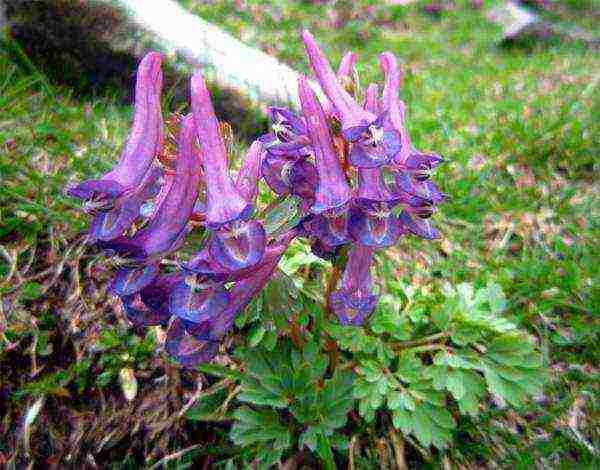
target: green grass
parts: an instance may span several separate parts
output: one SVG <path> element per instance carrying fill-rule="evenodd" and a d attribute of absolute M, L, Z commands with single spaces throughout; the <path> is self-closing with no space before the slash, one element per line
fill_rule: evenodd
<path fill-rule="evenodd" d="M 181 1 L 200 16 L 221 26 L 249 44 L 262 48 L 304 73 L 310 73 L 298 32 L 308 27 L 336 64 L 348 48 L 360 53 L 359 72 L 363 85 L 381 80 L 377 55 L 386 49 L 397 53 L 406 73 L 403 97 L 408 106 L 409 128 L 418 149 L 440 151 L 448 160 L 435 177 L 451 198 L 434 217 L 443 235 L 441 243 L 402 241 L 394 257 L 397 264 L 395 275 L 405 284 L 428 289 L 431 285 L 499 282 L 510 301 L 509 314 L 536 336 L 554 378 L 545 393 L 516 414 L 491 406 L 478 421 L 462 420 L 459 439 L 449 454 L 453 462 L 496 462 L 503 467 L 530 468 L 536 463 L 553 468 L 590 468 L 598 462 L 568 425 L 579 409 L 579 432 L 596 450 L 600 449 L 600 438 L 593 419 L 600 407 L 598 390 L 600 282 L 598 179 L 600 61 L 596 52 L 581 44 L 553 39 L 504 47 L 497 45 L 502 33 L 467 2 L 458 2 L 435 19 L 424 12 L 422 1 L 409 7 L 389 6 L 382 2 L 335 2 L 339 16 L 347 16 L 339 27 L 332 25 L 332 5 L 303 2 L 245 2 L 250 5 L 240 11 L 230 2 Z M 50 229 L 68 241 L 84 226 L 74 203 L 62 194 L 68 180 L 96 174 L 107 168 L 119 151 L 132 111 L 106 99 L 83 103 L 72 100 L 69 90 L 47 83 L 42 73 L 0 57 L 0 115 L 0 243 L 8 249 L 24 240 L 48 250 Z M 72 368 L 56 363 L 33 379 L 10 384 L 0 378 L 3 392 L 21 390 L 21 398 L 45 386 L 50 390 L 79 386 L 60 382 L 78 374 Z M 125 339 L 113 358 L 105 360 L 95 369 L 114 382 L 117 369 L 132 362 L 118 359 L 129 350 Z M 12 342 L 36 335 L 11 317 L 4 335 Z M 41 325 L 53 345 L 58 348 L 56 325 Z M 27 287 L 25 296 L 38 297 L 35 283 Z M 5 275 L 10 266 L 0 263 L 0 274 Z M 585 2 L 584 12 L 593 10 L 593 2 Z M 0 362 L 10 354 L 0 348 Z M 68 370 L 67 376 L 48 377 Z M 575 18 L 578 10 L 566 10 Z M 33 317 L 44 315 L 34 309 Z M 96 357 L 88 350 L 85 358 Z M 0 453 L 9 451 L 0 444 Z M 94 389 L 90 382 L 83 389 Z"/>

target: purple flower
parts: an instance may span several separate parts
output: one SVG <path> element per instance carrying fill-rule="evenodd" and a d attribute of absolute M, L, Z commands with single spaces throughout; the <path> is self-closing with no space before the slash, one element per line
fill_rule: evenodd
<path fill-rule="evenodd" d="M 400 135 L 388 118 L 385 112 L 377 116 L 373 112 L 362 108 L 344 88 L 334 73 L 327 59 L 312 36 L 308 31 L 303 31 L 303 37 L 312 67 L 320 85 L 336 110 L 342 125 L 342 134 L 346 140 L 352 143 L 352 147 L 349 158 L 351 164 L 358 167 L 371 168 L 387 164 L 400 151 L 401 145 Z M 354 64 L 350 63 L 345 67 L 353 67 Z"/>
<path fill-rule="evenodd" d="M 309 155 L 311 152 L 310 147 L 311 143 L 309 138 L 304 120 L 288 109 L 276 107 L 269 108 L 269 116 L 272 123 L 271 132 L 261 137 L 260 140 L 270 154 L 282 156 L 294 156 L 299 157 Z"/>
<path fill-rule="evenodd" d="M 169 309 L 171 313 L 184 321 L 184 324 L 192 326 L 215 320 L 225 309 L 230 302 L 230 295 L 221 284 L 207 283 L 199 283 L 194 276 L 189 276 L 172 289 L 170 300 Z"/>
<path fill-rule="evenodd" d="M 189 115 L 183 119 L 179 139 L 179 154 L 173 182 L 168 192 L 147 226 L 138 231 L 133 237 L 129 238 L 120 237 L 104 245 L 129 258 L 141 262 L 156 259 L 178 248 L 187 234 L 187 224 L 198 196 L 198 192 L 201 176 L 201 169 L 199 152 L 194 147 L 195 130 L 193 118 Z"/>
<path fill-rule="evenodd" d="M 331 211 L 329 212 L 310 216 L 303 222 L 303 226 L 307 233 L 313 236 L 319 240 L 325 245 L 331 247 L 335 247 L 343 245 L 351 241 L 348 230 L 348 212 L 336 213 Z"/>
<path fill-rule="evenodd" d="M 266 233 L 261 223 L 254 220 L 244 222 L 240 221 L 230 223 L 216 231 L 210 243 L 209 248 L 210 254 L 217 263 L 229 271 L 234 271 L 250 267 L 259 262 L 264 254 L 266 241 Z"/>
<path fill-rule="evenodd" d="M 352 191 L 347 181 L 339 159 L 335 151 L 324 112 L 313 91 L 305 78 L 299 78 L 299 93 L 303 113 L 307 121 L 308 132 L 312 142 L 315 155 L 316 167 L 319 179 L 315 195 L 315 204 L 311 207 L 312 212 L 317 214 L 345 206 L 351 197 Z"/>
<path fill-rule="evenodd" d="M 379 114 L 381 110 L 381 103 L 379 97 L 379 89 L 378 84 L 372 83 L 367 87 L 365 94 L 364 109 L 369 111 L 375 114 Z"/>
<path fill-rule="evenodd" d="M 399 218 L 405 230 L 421 238 L 432 240 L 440 237 L 439 232 L 432 225 L 430 220 L 419 217 L 412 214 L 408 210 L 404 210 L 400 215 Z"/>
<path fill-rule="evenodd" d="M 330 303 L 333 310 L 344 325 L 361 325 L 368 316 L 372 313 L 376 306 L 378 301 L 378 296 L 373 294 L 372 278 L 370 271 L 373 258 L 373 248 L 367 247 L 356 243 L 352 248 L 348 254 L 348 261 L 343 276 L 340 289 L 333 292 L 330 297 Z"/>
<path fill-rule="evenodd" d="M 91 241 L 99 240 L 106 241 L 112 240 L 120 236 L 133 225 L 136 220 L 140 219 L 140 211 L 143 204 L 149 199 L 157 195 L 160 190 L 159 183 L 163 175 L 163 171 L 159 168 L 153 165 L 147 172 L 139 187 L 134 190 L 124 197 L 117 198 L 114 202 L 114 206 L 109 210 L 100 211 L 92 221 L 90 229 L 90 237 Z"/>
<path fill-rule="evenodd" d="M 262 175 L 271 189 L 279 195 L 283 195 L 292 194 L 308 200 L 313 200 L 315 196 L 315 192 L 318 180 L 317 170 L 313 164 L 304 158 L 281 156 L 267 155 L 262 163 Z"/>
<path fill-rule="evenodd" d="M 385 182 L 383 177 L 381 168 L 359 168 L 358 173 L 358 189 L 355 201 L 356 204 L 362 207 L 367 207 L 375 203 L 388 203 L 391 207 L 399 198 L 388 187 Z"/>
<path fill-rule="evenodd" d="M 204 170 L 207 196 L 206 209 L 206 223 L 209 228 L 218 228 L 228 223 L 240 220 L 248 220 L 253 210 L 253 205 L 246 200 L 235 186 L 230 176 L 228 166 L 228 157 L 224 141 L 220 133 L 219 124 L 214 112 L 209 93 L 201 73 L 196 73 L 192 78 L 191 84 L 192 90 L 191 96 L 192 112 L 201 146 L 202 156 L 202 166 Z"/>
<path fill-rule="evenodd" d="M 241 169 L 240 170 L 237 175 L 235 186 L 238 191 L 245 200 L 249 203 L 254 204 L 258 194 L 258 182 L 260 175 L 262 162 L 265 155 L 264 147 L 260 141 L 255 141 L 251 146 L 246 155 Z"/>
<path fill-rule="evenodd" d="M 161 69 L 162 55 L 153 52 L 146 55 L 139 64 L 137 75 L 135 98 L 135 111 L 132 129 L 119 161 L 115 168 L 97 180 L 89 180 L 69 189 L 68 194 L 74 197 L 86 200 L 86 210 L 92 213 L 103 210 L 109 210 L 113 207 L 115 200 L 122 195 L 126 197 L 128 193 L 135 192 L 147 175 L 156 155 L 161 152 L 164 139 L 164 133 L 160 102 L 160 96 L 162 88 L 162 74 Z"/>
<path fill-rule="evenodd" d="M 161 325 L 166 326 L 171 316 L 169 309 L 169 299 L 171 290 L 182 281 L 183 277 L 180 273 L 159 275 L 153 279 L 151 283 L 141 290 L 131 295 L 121 297 L 126 314 L 129 320 L 136 326 L 146 326 Z"/>
<path fill-rule="evenodd" d="M 402 227 L 397 217 L 393 215 L 387 205 L 374 203 L 368 208 L 353 207 L 350 211 L 349 218 L 349 232 L 353 239 L 365 246 L 379 248 L 388 247 L 394 245 L 398 240 L 402 232 Z"/>
<path fill-rule="evenodd" d="M 279 261 L 291 242 L 297 234 L 298 230 L 291 230 L 267 248 L 263 261 L 245 276 L 236 282 L 227 294 L 228 299 L 225 307 L 218 301 L 218 313 L 214 315 L 193 316 L 194 319 L 201 319 L 199 323 L 188 319 L 176 318 L 170 325 L 167 336 L 167 351 L 176 358 L 184 367 L 191 367 L 203 362 L 211 360 L 217 352 L 219 343 L 232 327 L 236 317 L 264 287 L 269 280 Z M 173 296 L 171 301 L 181 305 L 181 300 L 175 300 Z M 186 315 L 184 306 L 180 314 Z M 198 305 L 204 305 L 201 301 Z M 205 312 L 212 309 L 204 309 Z M 211 299 L 209 303 L 215 301 Z M 187 298 L 184 294 L 183 299 Z"/>
<path fill-rule="evenodd" d="M 337 111 L 337 114 L 341 121 L 343 131 L 354 127 L 364 125 L 374 121 L 376 116 L 360 107 L 354 99 L 344 88 L 333 71 L 327 59 L 309 31 L 305 30 L 302 35 L 312 68 L 323 91 Z M 351 64 L 352 61 L 346 61 Z"/>

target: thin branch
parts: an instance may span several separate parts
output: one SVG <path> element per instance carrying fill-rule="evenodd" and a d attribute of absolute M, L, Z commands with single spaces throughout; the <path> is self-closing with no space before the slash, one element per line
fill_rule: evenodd
<path fill-rule="evenodd" d="M 183 449 L 179 451 L 164 457 L 155 464 L 148 469 L 150 470 L 155 470 L 169 462 L 177 459 L 188 453 L 201 447 L 201 444 L 196 444 Z"/>

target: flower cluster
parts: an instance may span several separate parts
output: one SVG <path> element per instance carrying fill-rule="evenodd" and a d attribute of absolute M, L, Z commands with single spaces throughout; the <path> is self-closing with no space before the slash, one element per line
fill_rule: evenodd
<path fill-rule="evenodd" d="M 405 108 L 398 96 L 402 76 L 392 53 L 381 54 L 381 63 L 386 79 L 381 97 L 377 85 L 369 85 L 362 106 L 349 91 L 357 56 L 347 53 L 336 75 L 309 32 L 302 33 L 314 72 L 327 99 L 321 104 L 306 77 L 299 80 L 301 116 L 282 108 L 271 108 L 272 131 L 252 144 L 237 175 L 230 173 L 227 150 L 203 76 L 198 72 L 191 78 L 191 113 L 181 118 L 176 155 L 165 159 L 165 129 L 160 102 L 162 85 L 161 54 L 150 53 L 140 62 L 137 77 L 133 126 L 117 166 L 99 179 L 89 180 L 69 189 L 69 194 L 83 200 L 85 211 L 93 216 L 89 237 L 120 264 L 110 288 L 121 300 L 128 318 L 138 326 L 162 325 L 167 327 L 166 349 L 186 367 L 213 358 L 238 313 L 264 288 L 291 242 L 297 237 L 309 238 L 315 253 L 325 258 L 334 257 L 341 246 L 350 245 L 348 261 L 339 289 L 331 294 L 330 305 L 343 324 L 361 324 L 378 304 L 370 271 L 375 250 L 393 245 L 404 234 L 411 233 L 430 240 L 438 236 L 428 219 L 444 196 L 429 179 L 429 174 L 442 160 L 438 155 L 419 152 L 413 148 L 405 126 Z M 301 222 L 283 233 L 268 234 L 255 213 L 260 178 L 279 196 L 296 195 L 301 201 Z M 206 242 L 194 256 L 175 270 L 169 270 L 165 258 L 179 250 L 192 230 L 204 230 Z"/>

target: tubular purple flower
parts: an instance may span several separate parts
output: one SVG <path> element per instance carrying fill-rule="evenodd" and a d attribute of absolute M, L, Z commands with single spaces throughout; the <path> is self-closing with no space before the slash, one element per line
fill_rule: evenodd
<path fill-rule="evenodd" d="M 366 246 L 377 248 L 389 247 L 396 243 L 402 232 L 402 228 L 398 218 L 391 213 L 387 205 L 374 203 L 370 208 L 364 208 L 354 207 L 350 210 L 348 226 L 350 235 L 359 243 Z"/>
<path fill-rule="evenodd" d="M 297 195 L 304 199 L 314 199 L 318 178 L 317 170 L 313 164 L 305 159 L 293 157 L 267 155 L 262 163 L 262 175 L 270 188 L 279 195 L 283 195 L 292 194 Z"/>
<path fill-rule="evenodd" d="M 145 177 L 156 155 L 161 151 L 164 139 L 164 132 L 160 101 L 160 96 L 162 88 L 162 73 L 161 69 L 162 55 L 153 52 L 146 55 L 139 64 L 136 83 L 134 120 L 130 134 L 119 161 L 115 168 L 98 180 L 88 180 L 72 188 L 68 192 L 71 196 L 88 200 L 87 207 L 89 211 L 103 210 L 110 209 L 115 198 L 126 192 L 135 190 Z"/>
<path fill-rule="evenodd" d="M 392 206 L 398 199 L 390 190 L 387 186 L 383 177 L 381 168 L 358 168 L 358 189 L 355 201 L 358 206 L 367 207 L 375 203 L 385 202 Z"/>
<path fill-rule="evenodd" d="M 245 222 L 239 221 L 231 223 L 221 228 L 215 232 L 209 246 L 210 254 L 215 261 L 229 271 L 234 271 L 250 267 L 256 264 L 261 260 L 265 250 L 266 238 L 266 233 L 261 223 L 255 220 L 251 220 Z"/>
<path fill-rule="evenodd" d="M 381 110 L 381 103 L 379 99 L 379 88 L 377 84 L 371 83 L 367 88 L 365 95 L 364 109 L 369 111 L 375 114 L 379 114 Z"/>
<path fill-rule="evenodd" d="M 342 123 L 342 130 L 350 129 L 354 127 L 364 125 L 375 120 L 376 116 L 362 109 L 344 88 L 341 84 L 324 54 L 309 31 L 303 30 L 302 35 L 312 68 L 322 89 L 335 108 Z M 347 60 L 347 64 L 351 64 L 351 60 Z"/>
<path fill-rule="evenodd" d="M 171 293 L 169 304 L 169 311 L 174 315 L 183 320 L 185 325 L 191 326 L 212 321 L 222 314 L 227 306 L 230 302 L 230 295 L 221 285 L 210 283 L 198 283 L 194 276 L 190 276 L 174 287 Z"/>
<path fill-rule="evenodd" d="M 358 55 L 351 51 L 347 51 L 344 55 L 341 62 L 337 72 L 336 77 L 338 80 L 342 80 L 345 78 L 351 78 L 355 71 L 356 66 L 358 59 Z"/>
<path fill-rule="evenodd" d="M 400 214 L 399 218 L 403 226 L 403 229 L 421 238 L 431 240 L 440 238 L 440 235 L 436 228 L 432 225 L 430 220 L 411 215 L 409 211 L 405 210 Z"/>
<path fill-rule="evenodd" d="M 162 256 L 176 249 L 186 235 L 187 224 L 197 199 L 201 177 L 201 165 L 199 152 L 194 148 L 195 128 L 192 116 L 188 114 L 182 122 L 179 140 L 179 154 L 173 182 L 170 189 L 148 225 L 139 231 L 131 239 L 118 239 L 106 245 L 129 257 L 142 261 Z"/>
<path fill-rule="evenodd" d="M 243 198 L 250 204 L 254 204 L 258 193 L 258 182 L 260 175 L 262 162 L 266 152 L 262 143 L 257 140 L 252 144 L 245 157 L 242 167 L 238 173 L 235 185 L 236 188 Z"/>
<path fill-rule="evenodd" d="M 302 77 L 299 80 L 299 92 L 302 110 L 307 122 L 308 131 L 312 142 L 319 179 L 315 195 L 315 203 L 310 210 L 315 213 L 320 213 L 345 206 L 351 197 L 352 191 L 347 181 L 339 159 L 335 151 L 324 112 L 314 92 L 310 87 L 306 78 Z"/>
<path fill-rule="evenodd" d="M 362 325 L 367 316 L 371 314 L 375 308 L 379 297 L 373 294 L 372 278 L 370 271 L 374 252 L 373 248 L 355 244 L 348 254 L 348 261 L 344 272 L 340 289 L 337 290 L 332 293 L 329 300 L 333 310 L 344 325 Z"/>
<path fill-rule="evenodd" d="M 269 109 L 269 114 L 272 124 L 272 132 L 262 136 L 260 140 L 265 146 L 266 150 L 273 155 L 301 157 L 311 154 L 310 142 L 304 120 L 291 111 L 284 108 L 273 107 Z"/>
<path fill-rule="evenodd" d="M 340 214 L 321 214 L 311 216 L 302 223 L 308 234 L 312 235 L 326 245 L 332 247 L 343 245 L 351 241 L 348 230 L 348 214 L 347 212 Z"/>
<path fill-rule="evenodd" d="M 202 149 L 203 163 L 207 192 L 207 206 L 206 223 L 209 228 L 218 228 L 227 223 L 239 220 L 246 220 L 252 213 L 253 205 L 248 203 L 237 190 L 231 179 L 229 172 L 227 151 L 222 137 L 220 133 L 219 124 L 214 112 L 209 93 L 202 75 L 198 72 L 192 78 L 191 83 L 192 91 L 191 96 L 192 112 Z"/>
<path fill-rule="evenodd" d="M 96 215 L 92 221 L 90 229 L 90 240 L 93 241 L 97 240 L 108 241 L 112 240 L 120 236 L 133 225 L 133 223 L 141 217 L 140 210 L 145 201 L 157 195 L 160 189 L 158 183 L 163 174 L 162 170 L 155 166 L 149 169 L 144 179 L 134 191 L 122 197 L 116 199 L 112 209 L 103 211 Z"/>

